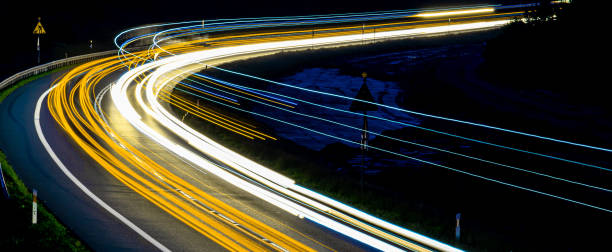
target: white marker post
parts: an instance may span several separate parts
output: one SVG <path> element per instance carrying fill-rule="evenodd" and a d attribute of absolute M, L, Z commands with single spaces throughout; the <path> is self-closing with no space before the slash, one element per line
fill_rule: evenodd
<path fill-rule="evenodd" d="M 1 162 L 0 165 L 0 182 L 5 199 L 9 199 L 10 197 L 8 190 L 3 174 Z"/>
<path fill-rule="evenodd" d="M 456 216 L 456 224 L 455 237 L 458 242 L 460 239 L 460 223 L 461 213 L 457 213 Z"/>
<path fill-rule="evenodd" d="M 33 191 L 33 197 L 32 214 L 32 224 L 36 224 L 37 222 L 37 191 L 35 188 Z"/>

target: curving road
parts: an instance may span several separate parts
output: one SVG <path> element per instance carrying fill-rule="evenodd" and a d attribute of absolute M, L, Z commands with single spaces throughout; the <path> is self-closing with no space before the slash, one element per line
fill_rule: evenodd
<path fill-rule="evenodd" d="M 299 187 L 268 171 L 250 172 L 247 164 L 209 150 L 214 148 L 195 134 L 185 137 L 147 109 L 159 111 L 150 96 L 157 87 L 155 97 L 173 79 L 203 67 L 202 61 L 212 65 L 281 50 L 358 43 L 364 39 L 380 39 L 488 28 L 506 24 L 510 16 L 492 16 L 493 21 L 442 25 L 441 29 L 429 24 L 417 29 L 398 29 L 368 34 L 330 34 L 309 40 L 288 40 L 233 47 L 233 51 L 224 51 L 224 47 L 165 58 L 149 64 L 136 63 L 129 73 L 122 61 L 113 58 L 94 62 L 89 66 L 43 77 L 17 90 L 0 105 L 0 145 L 26 184 L 38 190 L 40 197 L 59 218 L 95 250 L 176 250 L 197 251 L 246 250 L 349 251 L 372 250 L 374 245 L 382 249 L 427 251 L 431 249 L 458 250 L 449 246 L 396 227 Z M 138 104 L 140 99 L 147 99 L 148 107 L 126 109 L 125 104 Z M 482 14 L 482 9 L 474 12 L 450 12 L 451 15 Z M 148 78 L 160 78 L 145 87 L 138 87 Z M 64 76 L 53 91 L 48 88 L 60 76 Z M 162 47 L 152 54 L 175 52 Z M 144 54 L 123 60 L 136 60 Z M 88 78 L 90 74 L 95 77 L 95 84 Z M 163 68 L 159 74 L 148 74 Z M 108 70 L 104 75 L 95 75 Z"/>
<path fill-rule="evenodd" d="M 147 251 L 156 250 L 154 246 L 93 201 L 60 171 L 38 139 L 34 124 L 34 114 L 36 101 L 48 88 L 50 83 L 63 73 L 57 73 L 39 79 L 17 90 L 0 105 L 0 116 L 4 118 L 0 128 L 0 147 L 6 153 L 17 172 L 27 185 L 38 190 L 39 196 L 52 212 L 90 246 L 96 250 L 137 250 Z M 218 244 L 211 241 L 166 213 L 121 183 L 86 155 L 74 147 L 63 131 L 58 127 L 46 108 L 42 106 L 40 122 L 45 136 L 53 150 L 61 155 L 60 159 L 79 180 L 93 193 L 121 214 L 170 250 L 197 251 L 204 247 L 208 251 L 225 251 Z M 368 248 L 345 237 L 323 229 L 318 225 L 295 217 L 249 195 L 211 175 L 197 169 L 187 162 L 175 156 L 146 137 L 136 134 L 130 136 L 129 132 L 135 132 L 127 122 L 114 111 L 110 102 L 103 102 L 109 120 L 114 127 L 124 130 L 122 136 L 152 157 L 163 166 L 176 168 L 178 174 L 217 198 L 243 211 L 248 214 L 320 251 L 351 251 L 368 250 Z"/>

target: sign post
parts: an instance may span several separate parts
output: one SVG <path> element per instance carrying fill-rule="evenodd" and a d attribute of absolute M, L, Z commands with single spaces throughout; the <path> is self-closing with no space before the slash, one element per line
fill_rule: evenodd
<path fill-rule="evenodd" d="M 358 92 L 349 109 L 350 111 L 363 113 L 363 125 L 360 142 L 361 156 L 360 184 L 362 193 L 363 193 L 364 183 L 364 174 L 366 166 L 365 157 L 367 151 L 368 139 L 368 132 L 367 111 L 375 111 L 379 108 L 376 105 L 372 104 L 375 101 L 367 85 L 366 81 L 367 77 L 367 72 L 362 72 L 363 83 Z"/>
<path fill-rule="evenodd" d="M 37 35 L 37 63 L 40 64 L 40 35 L 42 35 L 46 34 L 46 32 L 41 23 L 41 17 L 38 17 L 38 22 L 35 28 L 34 29 L 33 34 Z"/>

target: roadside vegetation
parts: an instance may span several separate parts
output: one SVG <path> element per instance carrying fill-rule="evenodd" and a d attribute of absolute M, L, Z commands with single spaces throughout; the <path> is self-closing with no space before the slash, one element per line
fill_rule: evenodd
<path fill-rule="evenodd" d="M 4 154 L 0 151 L 0 162 L 10 197 L 9 199 L 3 197 L 0 201 L 1 216 L 3 225 L 0 237 L 0 248 L 5 251 L 89 251 L 89 249 L 80 241 L 46 209 L 44 205 L 39 201 L 37 211 L 38 211 L 37 224 L 32 224 L 32 205 L 33 195 L 8 163 Z"/>
<path fill-rule="evenodd" d="M 359 152 L 359 147 L 337 143 L 331 144 L 318 152 L 286 139 L 275 141 L 252 141 L 226 131 L 189 115 L 184 118 L 186 123 L 236 152 L 294 179 L 298 183 L 384 219 L 417 232 L 470 251 L 507 251 L 519 249 L 536 250 L 535 239 L 512 235 L 525 230 L 523 224 L 532 221 L 531 226 L 538 227 L 524 233 L 529 237 L 537 235 L 547 224 L 548 220 L 537 220 L 541 214 L 556 215 L 542 210 L 530 210 L 531 214 L 523 214 L 525 205 L 538 205 L 537 198 L 521 199 L 522 205 L 508 205 L 524 195 L 512 194 L 500 187 L 418 164 L 386 170 L 378 175 L 367 176 L 365 190 L 360 190 L 359 173 L 346 161 Z M 343 74 L 358 76 L 363 70 L 383 79 L 385 75 L 385 69 L 366 69 L 346 63 L 337 64 L 334 59 L 348 55 L 368 55 L 376 51 L 392 51 L 410 50 L 452 43 L 481 44 L 486 41 L 484 60 L 480 73 L 493 83 L 502 83 L 521 89 L 540 89 L 552 87 L 556 90 L 571 93 L 577 86 L 566 85 L 568 76 L 578 76 L 578 70 L 572 67 L 580 64 L 589 66 L 597 63 L 573 62 L 578 46 L 586 43 L 561 32 L 571 25 L 576 32 L 576 5 L 563 5 L 563 8 L 547 9 L 551 6 L 544 6 L 529 14 L 527 22 L 516 21 L 509 26 L 500 30 L 471 34 L 458 35 L 452 38 L 437 38 L 415 39 L 409 43 L 398 41 L 371 45 L 366 50 L 355 47 L 295 53 L 289 52 L 248 60 L 248 64 L 236 62 L 224 67 L 274 80 L 304 68 L 315 67 L 339 68 Z M 400 138 L 418 139 L 424 141 L 438 141 L 432 137 L 407 128 L 385 133 Z M 463 212 L 461 240 L 456 242 L 454 235 L 455 217 L 456 212 Z M 430 72 L 417 74 L 429 77 L 423 83 L 435 81 L 436 62 L 447 59 L 432 61 Z M 376 138 L 370 143 L 393 148 L 392 144 Z M 462 164 L 446 156 L 432 156 L 432 159 Z M 584 83 L 584 78 L 576 85 L 580 87 L 602 85 L 594 82 Z M 405 78 L 414 82 L 420 79 L 410 79 L 418 73 L 408 72 Z M 265 129 L 265 125 L 257 125 L 256 118 L 249 122 Z M 213 107 L 226 113 L 233 114 L 221 107 Z M 182 117 L 185 113 L 175 108 L 176 113 Z M 486 151 L 471 146 L 474 152 Z M 206 72 L 212 76 L 222 73 Z M 467 163 L 460 167 L 475 166 Z M 515 219 L 519 220 L 520 224 L 512 223 Z M 415 69 L 422 69 L 417 66 L 409 66 Z M 389 81 L 403 81 L 396 78 Z M 554 201 L 551 205 L 561 204 Z M 488 202 L 484 208 L 482 202 Z M 452 142 L 445 145 L 454 146 Z M 430 199 L 446 199 L 434 201 Z"/>
<path fill-rule="evenodd" d="M 338 173 L 337 168 L 350 166 L 346 162 L 349 158 L 359 152 L 359 148 L 353 148 L 340 143 L 331 144 L 320 151 L 314 151 L 286 139 L 260 141 L 247 139 L 205 122 L 189 114 L 184 120 L 188 125 L 212 138 L 230 149 L 250 159 L 274 170 L 296 181 L 296 183 L 309 188 L 381 218 L 430 236 L 439 238 L 442 234 L 447 241 L 451 239 L 452 218 L 438 218 L 434 219 L 424 218 L 416 211 L 417 206 L 409 201 L 398 201 L 394 199 L 395 194 L 368 182 L 362 192 L 360 188 L 359 174 L 356 169 Z M 178 115 L 184 115 L 185 112 L 173 107 Z"/>
<path fill-rule="evenodd" d="M 52 215 L 39 200 L 37 211 L 37 224 L 32 224 L 32 204 L 33 196 L 26 186 L 21 180 L 7 160 L 5 155 L 0 150 L 0 163 L 10 198 L 8 200 L 4 195 L 0 196 L 0 218 L 2 218 L 2 227 L 0 233 L 0 250 L 7 251 L 89 251 L 89 248 L 84 244 L 67 228 Z M 70 66 L 58 69 L 42 74 L 27 78 L 0 92 L 0 104 L 10 94 L 18 88 L 34 80 L 53 73 L 71 67 Z"/>
<path fill-rule="evenodd" d="M 441 208 L 427 202 L 414 199 L 410 195 L 423 189 L 432 187 L 427 182 L 410 180 L 413 175 L 420 176 L 424 173 L 440 172 L 432 169 L 419 169 L 413 174 L 404 169 L 394 169 L 377 176 L 366 176 L 365 187 L 361 189 L 359 169 L 350 164 L 351 159 L 360 152 L 359 146 L 351 146 L 341 143 L 331 143 L 319 151 L 312 150 L 290 140 L 282 138 L 275 140 L 250 140 L 206 122 L 177 108 L 173 107 L 175 113 L 193 128 L 232 150 L 254 161 L 272 169 L 296 181 L 296 183 L 338 200 L 370 214 L 449 244 L 453 244 L 465 249 L 472 249 L 486 247 L 504 247 L 500 240 L 491 235 L 480 235 L 468 229 L 463 233 L 462 243 L 457 243 L 454 238 L 455 213 L 452 207 Z M 242 120 L 267 133 L 274 132 L 253 118 L 238 117 Z M 450 185 L 454 177 L 444 176 L 443 170 L 438 183 Z M 232 115 L 232 111 L 228 111 L 221 107 L 212 108 L 222 113 Z M 406 132 L 387 132 L 391 134 L 403 134 Z M 423 168 L 419 163 L 414 166 Z M 176 96 L 182 93 L 175 91 Z"/>
<path fill-rule="evenodd" d="M 58 68 L 41 74 L 29 77 L 18 82 L 12 85 L 7 88 L 0 90 L 0 103 L 9 95 L 15 91 L 17 89 L 35 80 L 54 73 L 68 69 L 74 67 L 72 66 L 66 66 L 64 67 Z"/>

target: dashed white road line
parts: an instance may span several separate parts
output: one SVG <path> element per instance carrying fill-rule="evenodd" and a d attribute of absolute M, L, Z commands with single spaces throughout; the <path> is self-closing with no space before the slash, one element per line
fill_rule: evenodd
<path fill-rule="evenodd" d="M 95 202 L 115 217 L 157 248 L 162 251 L 172 251 L 166 247 L 118 212 L 111 207 L 92 192 L 72 174 L 62 162 L 52 149 L 43 134 L 40 122 L 40 112 L 42 103 L 47 95 L 55 86 L 54 86 L 43 93 L 39 98 L 36 105 L 34 116 L 34 121 L 37 134 L 41 142 L 48 153 L 63 173 L 80 189 Z"/>

